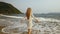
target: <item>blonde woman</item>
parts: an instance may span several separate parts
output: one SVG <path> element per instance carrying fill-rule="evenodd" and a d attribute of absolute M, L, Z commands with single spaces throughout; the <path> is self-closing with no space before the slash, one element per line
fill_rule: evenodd
<path fill-rule="evenodd" d="M 28 34 L 31 34 L 32 28 L 32 18 L 36 20 L 36 22 L 39 22 L 38 19 L 35 18 L 32 13 L 32 9 L 31 8 L 27 8 L 26 15 L 27 21 L 28 19 L 28 25 L 27 23 L 28 29 Z"/>
<path fill-rule="evenodd" d="M 32 28 L 32 24 L 33 26 L 32 22 L 32 18 L 33 20 L 34 18 L 35 22 L 39 22 L 38 18 L 37 20 L 36 17 L 34 17 L 32 13 L 32 9 L 31 8 L 27 8 L 26 15 L 22 21 L 21 19 L 22 22 L 20 23 L 23 23 L 25 19 L 26 21 L 27 19 L 27 24 L 28 28 L 27 26 L 28 30 L 28 34 L 31 34 Z"/>
<path fill-rule="evenodd" d="M 26 12 L 26 16 L 28 21 L 27 27 L 28 25 L 28 34 L 31 34 L 32 24 L 32 12 L 31 8 L 28 8 Z"/>

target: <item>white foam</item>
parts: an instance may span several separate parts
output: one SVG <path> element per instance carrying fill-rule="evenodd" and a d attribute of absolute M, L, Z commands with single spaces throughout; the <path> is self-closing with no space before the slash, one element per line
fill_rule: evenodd
<path fill-rule="evenodd" d="M 14 16 L 4 15 L 0 14 L 0 16 L 8 17 L 13 18 L 24 18 L 22 17 Z"/>
<path fill-rule="evenodd" d="M 55 22 L 60 22 L 60 20 L 52 18 L 44 18 L 40 17 L 36 19 L 39 19 L 37 20 L 44 21 Z"/>

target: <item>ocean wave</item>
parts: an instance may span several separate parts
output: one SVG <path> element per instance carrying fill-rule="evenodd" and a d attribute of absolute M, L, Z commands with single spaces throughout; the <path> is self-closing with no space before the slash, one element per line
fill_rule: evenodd
<path fill-rule="evenodd" d="M 60 20 L 52 18 L 48 18 L 38 17 L 37 19 L 41 21 L 45 21 L 54 22 L 60 22 Z"/>

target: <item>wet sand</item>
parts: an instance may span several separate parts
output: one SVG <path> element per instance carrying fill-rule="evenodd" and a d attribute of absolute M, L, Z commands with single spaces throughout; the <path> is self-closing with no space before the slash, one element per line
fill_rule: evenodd
<path fill-rule="evenodd" d="M 1 32 L 2 28 L 6 27 L 4 26 L 0 26 L 0 34 L 8 34 L 6 33 Z"/>

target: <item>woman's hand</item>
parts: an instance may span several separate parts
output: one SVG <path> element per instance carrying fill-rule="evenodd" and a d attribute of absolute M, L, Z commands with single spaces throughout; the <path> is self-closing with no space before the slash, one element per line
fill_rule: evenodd
<path fill-rule="evenodd" d="M 39 19 L 35 19 L 35 23 L 40 23 L 40 20 Z"/>
<path fill-rule="evenodd" d="M 24 22 L 26 19 L 26 17 L 23 17 L 20 21 L 20 23 L 24 23 Z"/>

